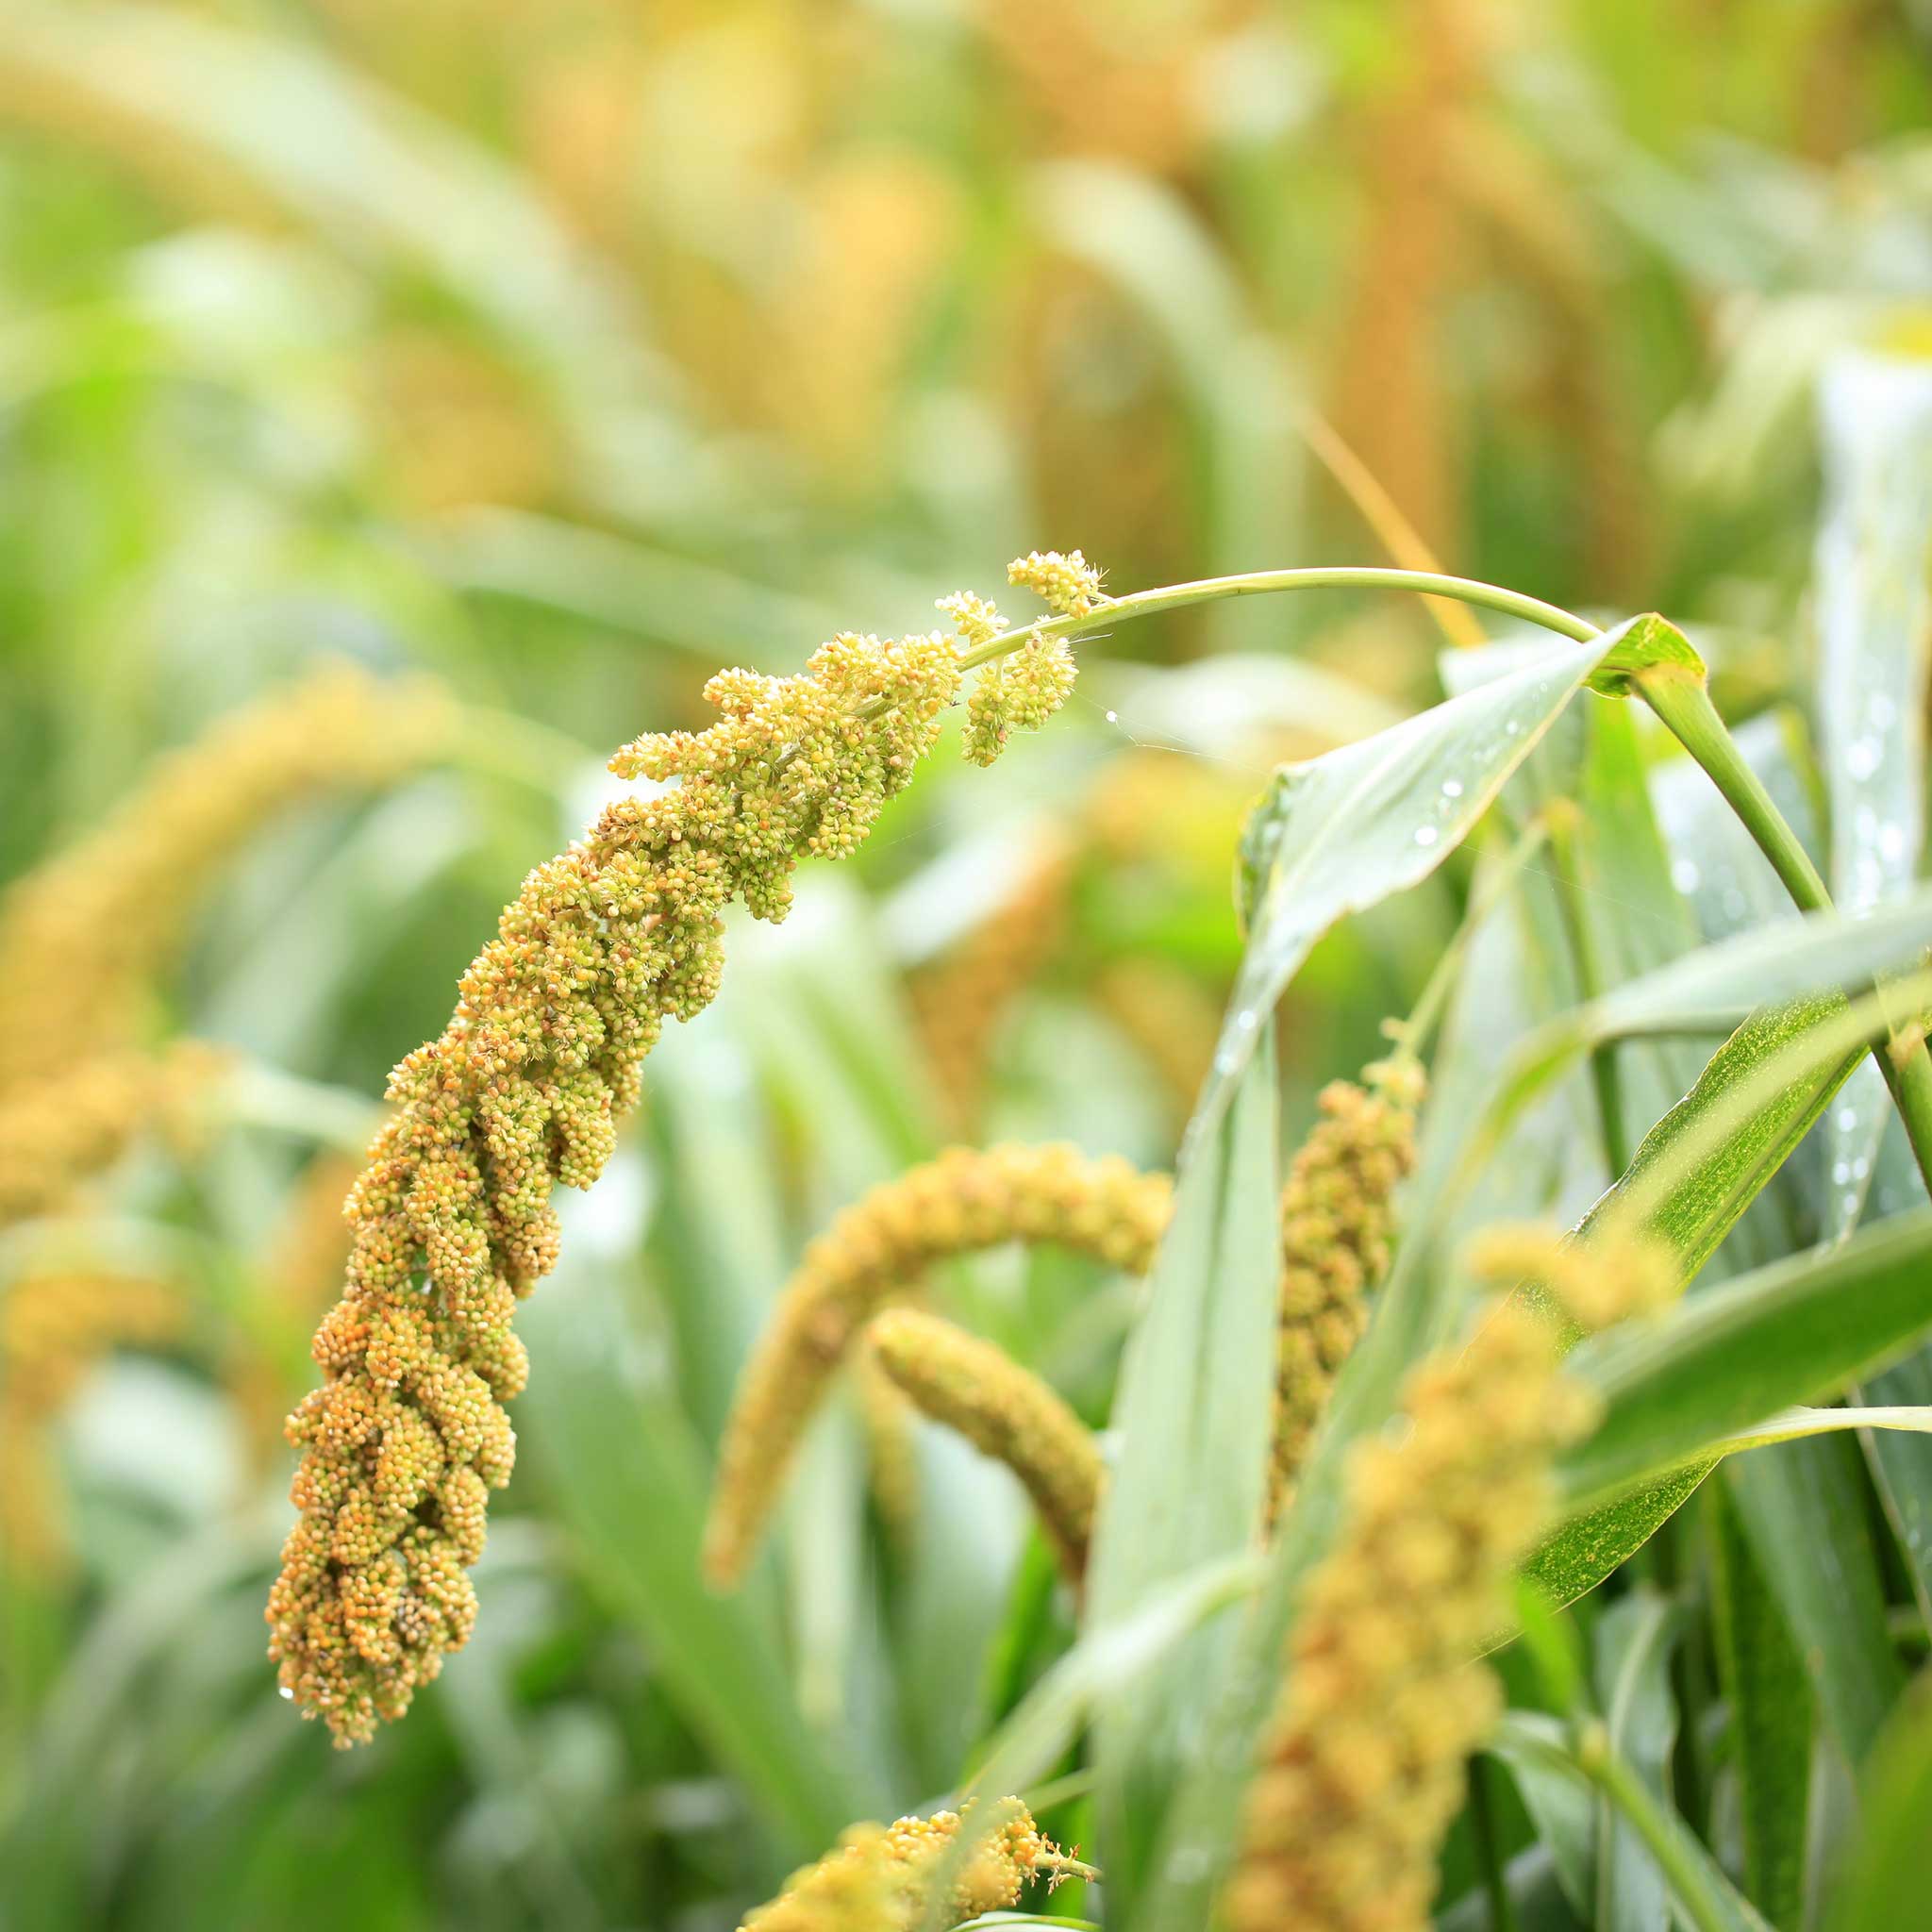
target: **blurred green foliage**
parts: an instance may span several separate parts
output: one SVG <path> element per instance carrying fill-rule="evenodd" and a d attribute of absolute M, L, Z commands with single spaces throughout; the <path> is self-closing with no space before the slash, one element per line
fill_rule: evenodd
<path fill-rule="evenodd" d="M 0 1233 L 0 1291 L 72 1253 L 178 1284 L 193 1321 L 165 1346 L 110 1345 L 47 1424 L 65 1561 L 0 1553 L 0 1926 L 722 1928 L 853 1818 L 932 1803 L 1070 1635 L 1048 1559 L 1004 1474 L 922 1430 L 920 1523 L 897 1541 L 871 1516 L 853 1417 L 816 1437 L 774 1558 L 743 1599 L 710 1599 L 694 1564 L 712 1443 L 747 1343 L 807 1237 L 860 1191 L 958 1137 L 1058 1137 L 1169 1165 L 1241 951 L 1227 881 L 1241 816 L 1277 761 L 1357 738 L 1437 692 L 1427 615 L 1341 594 L 1188 613 L 1091 647 L 1071 712 L 991 778 L 949 760 L 900 804 L 850 876 L 812 873 L 784 930 L 737 932 L 719 1006 L 652 1058 L 644 1116 L 528 1311 L 523 1461 L 482 1566 L 479 1634 L 404 1726 L 343 1757 L 275 1702 L 258 1608 L 285 1513 L 287 1457 L 261 1424 L 307 1386 L 306 1328 L 331 1295 L 326 1211 L 392 1061 L 444 1024 L 457 978 L 522 874 L 581 826 L 618 741 L 693 719 L 710 668 L 791 669 L 832 628 L 929 628 L 931 597 L 1036 544 L 1082 545 L 1122 587 L 1380 552 L 1372 525 L 1310 452 L 1309 424 L 1332 424 L 1443 565 L 1584 608 L 1663 608 L 1692 630 L 1734 714 L 1807 691 L 1801 609 L 1819 496 L 1814 380 L 1840 347 L 1932 352 L 1932 19 L 1865 0 L 849 0 L 521 7 L 495 0 L 15 4 L 0 15 L 0 879 L 62 848 L 209 720 L 326 656 L 437 675 L 470 710 L 460 751 L 376 798 L 307 807 L 264 825 L 225 875 L 146 1025 L 233 1048 L 241 1073 L 193 1146 L 144 1141 L 57 1222 Z M 1410 1004 L 1454 924 L 1460 878 L 1385 906 L 1322 942 L 1280 1012 L 1291 1127 Z M 1134 1299 L 1086 1264 L 1044 1255 L 958 1269 L 947 1301 L 1100 1422 Z M 1542 870 L 1525 932 L 1479 951 L 1455 1051 L 1480 1063 L 1572 994 Z M 1520 1139 L 1516 1204 L 1578 1210 L 1607 1177 L 1579 1145 L 1580 1081 L 1557 1133 Z M 1688 1805 L 1734 1819 L 1735 1798 L 1689 1717 L 1672 1740 Z M 1584 858 L 1591 912 L 1646 964 L 1610 849 Z M 1855 1586 L 1877 1619 L 1911 1597 L 1890 1544 Z M 1666 1586 L 1702 1549 L 1689 1528 L 1639 1558 Z M 1715 1709 L 1711 1649 L 1693 1634 L 1675 1682 Z M 1445 1907 L 1474 1885 L 1470 1824 L 1452 1842 Z M 1091 1840 L 1079 1790 L 1042 1822 Z M 1875 1508 L 1849 1450 L 1824 1472 Z M 1529 1824 L 1511 1798 L 1494 1826 L 1522 1854 Z"/>

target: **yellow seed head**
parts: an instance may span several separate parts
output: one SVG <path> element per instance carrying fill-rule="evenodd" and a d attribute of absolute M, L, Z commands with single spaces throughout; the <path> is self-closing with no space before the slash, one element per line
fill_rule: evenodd
<path fill-rule="evenodd" d="M 962 1814 L 941 1812 L 929 1818 L 903 1817 L 888 1828 L 867 1824 L 851 1828 L 828 1857 L 792 1875 L 781 1896 L 747 1916 L 739 1932 L 910 1932 L 929 1911 L 940 1863 L 961 1831 Z M 999 1821 L 976 1846 L 950 1886 L 941 1920 L 947 1927 L 1019 1905 L 1029 1882 L 1038 1877 L 1051 1885 L 1063 1875 L 1086 1871 L 1041 1836 L 1025 1807 L 1013 1798 L 998 1802 Z"/>
<path fill-rule="evenodd" d="M 450 741 L 458 714 L 439 689 L 424 680 L 382 682 L 346 665 L 330 665 L 289 689 L 229 713 L 193 742 L 160 758 L 126 800 L 86 838 L 8 888 L 0 904 L 0 1090 L 53 1074 L 134 1040 L 142 987 L 173 958 L 201 891 L 216 869 L 273 813 L 305 795 L 328 789 L 380 784 L 439 754 Z"/>
<path fill-rule="evenodd" d="M 1474 1659 L 1486 1636 L 1504 1620 L 1507 1579 L 1555 1509 L 1554 1456 L 1591 1425 L 1594 1406 L 1584 1389 L 1560 1374 L 1556 1326 L 1519 1299 L 1491 1304 L 1466 1348 L 1426 1359 L 1409 1375 L 1401 1407 L 1408 1430 L 1360 1441 L 1349 1455 L 1344 1509 L 1330 1553 L 1309 1576 L 1289 1647 L 1283 1690 L 1245 1807 L 1240 1858 L 1224 1901 L 1231 1932 L 1420 1932 L 1426 1925 L 1440 1844 L 1461 1801 L 1463 1762 L 1493 1725 L 1502 1700 L 1492 1673 Z M 1595 1309 L 1613 1320 L 1633 1312 L 1648 1291 L 1631 1269 L 1609 1266 L 1590 1292 Z"/>
<path fill-rule="evenodd" d="M 1587 1240 L 1574 1240 L 1543 1225 L 1504 1224 L 1483 1231 L 1470 1245 L 1466 1263 L 1476 1277 L 1499 1287 L 1518 1287 L 1585 1331 L 1594 1331 L 1628 1315 L 1651 1312 L 1669 1303 L 1681 1284 L 1670 1250 L 1662 1242 L 1613 1230 L 1594 1230 Z"/>
<path fill-rule="evenodd" d="M 860 1330 L 881 1307 L 916 1289 L 924 1271 L 939 1259 L 1015 1241 L 1066 1245 L 1127 1273 L 1145 1273 L 1171 1211 L 1172 1185 L 1167 1176 L 1141 1174 L 1119 1158 L 1092 1158 L 1067 1145 L 1004 1145 L 986 1150 L 957 1148 L 880 1186 L 850 1208 L 808 1250 L 743 1374 L 721 1451 L 705 1545 L 706 1573 L 720 1588 L 737 1581 L 750 1559 L 808 1422 Z"/>
<path fill-rule="evenodd" d="M 1284 1507 L 1341 1369 L 1367 1324 L 1366 1293 L 1387 1270 L 1396 1186 L 1412 1168 L 1415 1157 L 1415 1112 L 1423 1094 L 1423 1074 L 1414 1060 L 1399 1058 L 1365 1069 L 1364 1085 L 1335 1081 L 1320 1096 L 1321 1117 L 1294 1158 L 1281 1202 L 1283 1257 L 1271 1504 L 1277 1512 Z"/>
<path fill-rule="evenodd" d="M 558 1237 L 552 1188 L 591 1186 L 613 1150 L 616 1124 L 639 1100 L 641 1063 L 666 1019 L 690 1019 L 713 998 L 722 970 L 723 911 L 736 898 L 759 918 L 783 918 L 798 861 L 853 852 L 931 745 L 961 679 L 958 649 L 940 633 L 891 641 L 842 632 L 820 647 L 798 677 L 722 671 L 704 692 L 720 716 L 706 731 L 645 735 L 612 757 L 615 775 L 658 781 L 660 791 L 610 804 L 580 843 L 535 869 L 464 976 L 450 1026 L 395 1068 L 388 1094 L 397 1110 L 376 1138 L 346 1208 L 352 1234 L 345 1295 L 318 1329 L 312 1351 L 326 1378 L 290 1417 L 289 1435 L 304 1451 L 291 1493 L 300 1513 L 266 1611 L 283 1691 L 347 1745 L 398 1716 L 470 1632 L 476 1603 L 466 1573 L 481 1547 L 485 1491 L 509 1480 L 515 1442 L 504 1404 L 522 1389 L 527 1363 L 510 1325 L 516 1301 L 556 1264 Z"/>
<path fill-rule="evenodd" d="M 187 1310 L 179 1292 L 164 1282 L 87 1269 L 29 1273 L 16 1279 L 0 1295 L 0 1465 L 8 1473 L 0 1487 L 0 1548 L 25 1571 L 45 1575 L 58 1575 L 70 1560 L 48 1441 L 49 1426 L 94 1365 L 118 1346 L 153 1347 L 174 1342 L 187 1327 Z"/>
<path fill-rule="evenodd" d="M 1066 554 L 1036 551 L 1008 564 L 1008 581 L 1015 587 L 1031 590 L 1051 610 L 1063 615 L 1084 618 L 1106 600 L 1102 588 L 1103 572 L 1088 563 L 1079 549 Z"/>
<path fill-rule="evenodd" d="M 866 1341 L 887 1374 L 925 1415 L 958 1431 L 981 1452 L 1007 1464 L 1031 1496 L 1069 1578 L 1077 1584 L 1084 1574 L 1088 1549 L 1105 1472 L 1097 1442 L 1067 1404 L 1047 1385 L 995 1346 L 929 1314 L 901 1307 L 878 1315 L 866 1330 Z"/>

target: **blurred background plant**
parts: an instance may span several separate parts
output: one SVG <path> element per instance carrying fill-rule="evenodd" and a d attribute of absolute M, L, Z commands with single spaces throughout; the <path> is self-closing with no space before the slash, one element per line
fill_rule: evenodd
<path fill-rule="evenodd" d="M 1932 16 L 1867 0 L 1396 0 L 1317 6 L 1269 0 L 749 0 L 724 5 L 14 4 L 0 19 L 0 877 L 25 879 L 0 907 L 0 1924 L 724 1927 L 852 1821 L 935 1801 L 1071 1631 L 1052 1557 L 1008 1475 L 874 1391 L 813 1434 L 748 1593 L 713 1600 L 696 1564 L 708 1473 L 740 1364 L 808 1238 L 868 1189 L 960 1139 L 1068 1141 L 1168 1168 L 1241 954 L 1228 873 L 1243 814 L 1278 761 L 1356 740 L 1437 695 L 1439 636 L 1423 608 L 1340 593 L 1187 611 L 1088 646 L 1071 710 L 994 779 L 942 760 L 845 874 L 812 872 L 787 928 L 741 932 L 718 1007 L 653 1057 L 643 1113 L 524 1324 L 537 1371 L 514 1414 L 525 1455 L 478 1574 L 485 1622 L 408 1724 L 347 1758 L 277 1705 L 259 1618 L 291 1461 L 275 1424 L 310 1383 L 306 1336 L 339 1283 L 341 1200 L 391 1063 L 443 1026 L 456 980 L 525 871 L 582 827 L 620 740 L 696 720 L 711 669 L 792 670 L 834 628 L 929 629 L 932 595 L 1037 544 L 1082 545 L 1122 588 L 1304 561 L 1418 556 L 1580 608 L 1662 608 L 1690 625 L 1796 811 L 1819 786 L 1803 727 L 1835 728 L 1809 651 L 1821 370 L 1847 346 L 1932 354 Z M 1678 760 L 1653 778 L 1675 863 L 1669 908 L 1639 907 L 1615 850 L 1533 860 L 1528 911 L 1483 951 L 1457 1038 L 1482 1063 L 1574 994 L 1561 915 L 1594 917 L 1614 974 L 1639 970 L 1660 921 L 1735 928 L 1757 876 L 1721 851 Z M 1457 874 L 1338 929 L 1294 982 L 1278 1023 L 1290 1129 L 1413 1002 L 1458 918 Z M 944 1306 L 1102 1423 L 1136 1283 L 1044 1249 L 946 1265 Z M 1737 1837 L 1719 1745 L 1725 1652 L 1698 1638 L 1671 1667 L 1687 1790 Z M 1524 1140 L 1498 1207 L 1578 1210 L 1607 1177 L 1581 1127 Z M 1746 1567 L 1775 1506 L 1753 1499 L 1639 1559 L 1649 1584 L 1690 1588 L 1714 1546 Z M 1923 1648 L 1908 1568 L 1890 1546 L 1845 1588 Z M 1902 1666 L 1882 1644 L 1849 1696 L 1875 1728 Z M 1790 1179 L 1790 1212 L 1832 1231 L 1824 1157 Z M 1444 1907 L 1480 1906 L 1469 1824 L 1452 1843 Z M 1878 1500 L 1851 1452 L 1817 1463 L 1852 1514 Z M 1092 1837 L 1079 1793 L 1041 1815 L 1064 1843 Z M 1529 1818 L 1507 1793 L 1482 1826 L 1520 1852 Z M 1588 1119 L 1580 1077 L 1547 1118 Z M 304 690 L 350 708 L 303 724 Z"/>

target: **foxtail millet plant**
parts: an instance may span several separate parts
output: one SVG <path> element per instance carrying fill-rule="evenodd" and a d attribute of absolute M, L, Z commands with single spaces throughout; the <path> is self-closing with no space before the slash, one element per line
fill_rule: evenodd
<path fill-rule="evenodd" d="M 858 1413 L 864 1437 L 868 1481 L 874 1507 L 890 1537 L 902 1541 L 910 1535 L 918 1516 L 920 1477 L 916 1431 L 918 1411 L 882 1364 L 867 1337 L 861 1337 L 852 1361 Z"/>
<path fill-rule="evenodd" d="M 92 1178 L 109 1166 L 142 1129 L 157 1126 L 177 1138 L 192 1138 L 197 1107 L 226 1063 L 220 1050 L 186 1040 L 154 1053 L 125 1049 L 106 1052 L 0 1091 L 0 1227 L 56 1211 Z"/>
<path fill-rule="evenodd" d="M 196 740 L 162 757 L 91 834 L 13 884 L 0 899 L 0 1091 L 59 1072 L 141 1036 L 141 993 L 179 946 L 202 886 L 271 815 L 302 796 L 325 790 L 382 784 L 435 757 L 449 746 L 458 710 L 441 688 L 424 678 L 379 680 L 349 664 L 336 663 L 222 717 Z"/>
<path fill-rule="evenodd" d="M 811 1414 L 861 1331 L 887 1304 L 916 1291 L 925 1272 L 939 1260 L 1015 1241 L 1058 1243 L 1132 1274 L 1146 1273 L 1172 1209 L 1171 1177 L 1141 1174 L 1119 1157 L 1092 1158 L 1067 1144 L 954 1149 L 874 1189 L 848 1208 L 807 1250 L 743 1373 L 721 1448 L 705 1542 L 705 1571 L 715 1586 L 727 1587 L 744 1574 Z"/>
<path fill-rule="evenodd" d="M 1026 1807 L 1014 1798 L 998 1801 L 999 1819 L 955 1874 L 942 1903 L 932 1896 L 940 1866 L 965 1825 L 975 1828 L 971 1810 L 902 1818 L 887 1828 L 869 1824 L 852 1827 L 833 1853 L 793 1875 L 778 1898 L 747 1915 L 739 1932 L 908 1932 L 926 1923 L 938 1902 L 937 1924 L 953 1928 L 983 1914 L 1017 1907 L 1030 1884 L 1042 1881 L 1050 1889 L 1065 1877 L 1097 1875 L 1042 1837 Z"/>
<path fill-rule="evenodd" d="M 1014 1240 L 1066 1245 L 1134 1274 L 1149 1269 L 1173 1206 L 1170 1176 L 1141 1174 L 1118 1158 L 1091 1158 L 1071 1146 L 1002 1144 L 980 1152 L 958 1147 L 873 1190 L 809 1246 L 744 1371 L 721 1450 L 705 1544 L 707 1575 L 723 1588 L 743 1574 L 818 1401 L 878 1309 L 916 1291 L 926 1270 L 941 1259 Z M 1274 1466 L 1277 1499 L 1284 1497 L 1340 1368 L 1368 1318 L 1363 1295 L 1385 1269 L 1395 1187 L 1412 1163 L 1414 1122 L 1424 1078 L 1412 1055 L 1399 1053 L 1365 1070 L 1363 1086 L 1336 1081 L 1322 1095 L 1323 1115 L 1297 1157 L 1282 1197 L 1283 1267 L 1280 1300 Z"/>
<path fill-rule="evenodd" d="M 71 1400 L 89 1371 L 119 1346 L 154 1347 L 177 1341 L 187 1326 L 188 1309 L 180 1291 L 165 1281 L 91 1267 L 48 1268 L 25 1271 L 0 1291 L 0 1552 L 8 1567 L 44 1576 L 61 1574 L 71 1558 L 47 1435 L 58 1411 Z"/>
<path fill-rule="evenodd" d="M 1361 1083 L 1332 1081 L 1319 1095 L 1321 1116 L 1294 1158 L 1280 1203 L 1283 1251 L 1271 1508 L 1276 1515 L 1285 1507 L 1334 1383 L 1368 1322 L 1366 1291 L 1378 1282 L 1388 1266 L 1396 1187 L 1414 1166 L 1416 1114 L 1425 1089 L 1425 1074 L 1413 1054 L 1399 1052 L 1364 1069 Z"/>
<path fill-rule="evenodd" d="M 1285 1685 L 1246 1803 L 1240 1854 L 1224 1900 L 1230 1932 L 1421 1932 L 1427 1924 L 1441 1839 L 1461 1802 L 1465 1761 L 1501 1714 L 1501 1689 L 1477 1653 L 1507 1618 L 1507 1581 L 1557 1511 L 1553 1457 L 1593 1424 L 1593 1398 L 1560 1372 L 1560 1331 L 1527 1297 L 1491 1301 L 1468 1343 L 1424 1359 L 1407 1377 L 1400 1407 L 1407 1433 L 1363 1441 L 1350 1452 L 1343 1515 L 1329 1552 L 1306 1583 L 1285 1665 Z M 1538 1271 L 1556 1291 L 1578 1291 L 1571 1315 L 1601 1325 L 1660 1306 L 1677 1285 L 1668 1251 L 1627 1244 L 1563 1250 L 1564 1265 Z M 1546 1259 L 1557 1251 L 1547 1237 L 1532 1245 L 1512 1233 L 1505 1246 L 1475 1255 L 1483 1269 Z"/>
<path fill-rule="evenodd" d="M 313 791 L 383 784 L 446 750 L 453 739 L 457 708 L 437 685 L 420 678 L 381 681 L 348 664 L 329 664 L 290 688 L 228 713 L 193 741 L 163 757 L 100 826 L 10 886 L 0 899 L 0 1225 L 58 1208 L 75 1186 L 110 1165 L 146 1124 L 184 1119 L 184 1104 L 211 1084 L 222 1057 L 185 1041 L 158 1052 L 147 1045 L 146 997 L 184 939 L 199 892 L 213 873 L 276 810 Z"/>
<path fill-rule="evenodd" d="M 865 1330 L 865 1342 L 893 1381 L 924 1415 L 958 1431 L 978 1450 L 1008 1466 L 1030 1495 L 1068 1579 L 1077 1585 L 1084 1576 L 1092 1526 L 1106 1473 L 1096 1438 L 1055 1390 L 999 1348 L 932 1314 L 898 1307 L 878 1315 Z"/>
<path fill-rule="evenodd" d="M 933 743 L 974 649 L 941 632 L 891 641 L 844 633 L 818 648 L 804 674 L 787 679 L 725 670 L 705 687 L 722 718 L 704 731 L 644 736 L 615 754 L 609 769 L 659 789 L 611 803 L 580 843 L 533 871 L 463 981 L 448 1029 L 398 1065 L 388 1091 L 394 1108 L 348 1202 L 353 1237 L 345 1295 L 318 1329 L 313 1353 L 326 1378 L 289 1419 L 290 1438 L 304 1450 L 291 1495 L 300 1512 L 266 1610 L 282 1690 L 345 1745 L 370 1739 L 469 1636 L 477 1606 L 467 1572 L 482 1552 L 488 1491 L 509 1480 L 515 1440 L 504 1404 L 524 1387 L 527 1360 L 510 1324 L 517 1300 L 556 1264 L 558 1238 L 553 1186 L 590 1187 L 613 1151 L 616 1124 L 639 1100 L 641 1062 L 667 1018 L 690 1019 L 710 1002 L 722 973 L 722 912 L 736 898 L 758 918 L 783 918 L 799 859 L 850 855 Z M 1066 694 L 1062 667 L 1051 656 L 1006 669 L 1005 719 L 1038 721 Z M 1057 575 L 1029 558 L 1014 570 L 1067 605 L 1098 596 L 1098 574 L 1059 558 Z M 997 641 L 993 618 L 977 610 L 973 621 Z"/>

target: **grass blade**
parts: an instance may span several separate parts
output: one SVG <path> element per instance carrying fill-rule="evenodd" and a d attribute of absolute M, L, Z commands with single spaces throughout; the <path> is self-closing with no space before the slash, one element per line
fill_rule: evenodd
<path fill-rule="evenodd" d="M 1789 1407 L 1840 1390 L 1932 1327 L 1932 1298 L 1926 1288 L 1928 1256 L 1932 1257 L 1932 1209 L 1890 1221 L 1829 1254 L 1794 1257 L 1693 1296 L 1667 1321 L 1611 1332 L 1581 1342 L 1569 1358 L 1571 1372 L 1600 1392 L 1607 1408 L 1598 1428 L 1563 1460 L 1563 1475 L 1571 1495 L 1578 1501 L 1606 1498 Z"/>
<path fill-rule="evenodd" d="M 1733 1461 L 1725 1474 L 1758 1561 L 1790 1623 L 1828 1726 L 1855 1769 L 1862 1764 L 1904 1686 L 1905 1677 L 1889 1633 L 1884 1591 L 1873 1541 L 1862 1533 L 1867 1499 L 1857 1448 L 1841 1438 L 1824 1437 L 1790 1443 Z"/>
<path fill-rule="evenodd" d="M 1926 579 L 1928 532 L 1932 532 L 1932 367 L 1892 358 L 1848 353 L 1826 363 L 1819 394 L 1826 499 L 1816 549 L 1820 751 L 1831 806 L 1829 877 L 1836 904 L 1854 914 L 1910 888 L 1924 841 L 1924 698 L 1932 611 Z M 1836 1240 L 1850 1232 L 1863 1208 L 1889 1109 L 1876 1067 L 1857 1072 L 1824 1128 L 1825 1160 L 1834 1183 L 1825 1194 L 1825 1235 Z"/>
<path fill-rule="evenodd" d="M 1839 1893 L 1828 1923 L 1832 1932 L 1890 1932 L 1924 1921 L 1927 1820 L 1932 1820 L 1932 1682 L 1920 1682 L 1875 1750 L 1866 1782 L 1863 1841 Z"/>
<path fill-rule="evenodd" d="M 1147 1309 L 1130 1343 L 1113 1414 L 1123 1452 L 1098 1517 L 1091 1578 L 1090 1629 L 1103 1631 L 1136 1614 L 1158 1589 L 1200 1565 L 1247 1550 L 1256 1536 L 1263 1496 L 1272 1410 L 1279 1267 L 1277 1103 L 1272 1028 L 1262 1027 L 1263 1043 L 1238 1087 L 1235 1105 L 1183 1171 L 1172 1222 L 1153 1271 Z M 1111 1899 L 1130 1908 L 1172 1790 L 1187 1711 L 1199 1711 L 1216 1674 L 1213 1646 L 1197 1642 L 1172 1664 L 1159 1682 L 1126 1686 L 1106 1709 L 1097 1737 L 1099 1820 Z"/>
<path fill-rule="evenodd" d="M 801 1717 L 770 1620 L 757 1613 L 751 1594 L 715 1598 L 699 1580 L 698 1553 L 707 1486 L 706 1459 L 667 1380 L 625 1322 L 612 1283 L 578 1265 L 532 1300 L 521 1327 L 536 1367 L 518 1415 L 592 1588 L 646 1636 L 666 1693 L 742 1785 L 793 1862 L 831 1842 L 851 1820 L 876 1812 L 882 1796 L 829 1753 Z"/>
<path fill-rule="evenodd" d="M 1653 633 L 1669 629 L 1658 620 L 1640 617 L 1584 646 L 1560 645 L 1537 653 L 1527 665 L 1370 738 L 1307 762 L 1282 767 L 1246 830 L 1242 853 L 1254 907 L 1249 941 L 1201 1110 L 1205 1122 L 1215 1119 L 1253 1049 L 1259 1018 L 1269 1012 L 1321 935 L 1338 921 L 1424 879 L 1466 836 L 1585 680 L 1617 650 L 1642 651 Z"/>
<path fill-rule="evenodd" d="M 1793 1637 L 1755 1557 L 1726 1485 L 1717 1484 L 1709 1491 L 1713 1560 L 1711 1588 L 1717 1671 L 1729 1707 L 1733 1763 L 1739 1786 L 1746 1891 L 1779 1932 L 1797 1932 L 1807 1890 L 1807 1824 L 1816 1707 Z"/>

